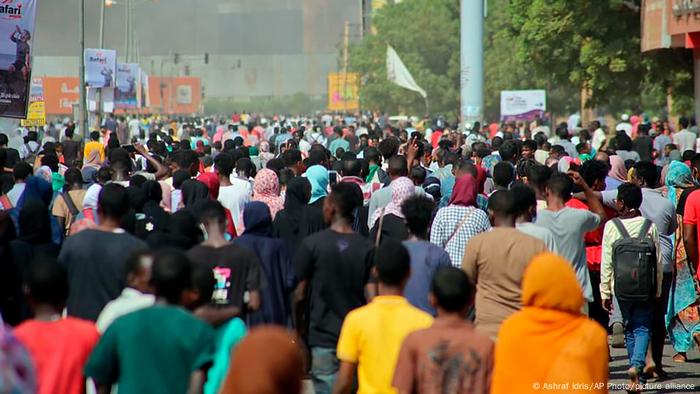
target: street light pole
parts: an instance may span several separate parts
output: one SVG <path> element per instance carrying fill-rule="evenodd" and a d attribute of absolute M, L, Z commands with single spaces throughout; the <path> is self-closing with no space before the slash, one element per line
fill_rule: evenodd
<path fill-rule="evenodd" d="M 126 0 L 125 7 L 125 62 L 129 62 L 130 42 L 130 34 L 129 36 L 130 28 L 130 4 L 131 4 L 130 0 Z"/>
<path fill-rule="evenodd" d="M 79 115 L 80 121 L 79 125 L 86 140 L 89 135 L 87 124 L 86 109 L 85 78 L 85 63 L 84 59 L 85 47 L 85 0 L 81 0 L 79 14 L 79 24 L 80 32 L 79 36 L 80 42 L 79 69 L 79 87 L 80 89 L 79 94 L 80 98 L 79 109 L 80 114 Z"/>
<path fill-rule="evenodd" d="M 104 40 L 105 18 L 105 4 L 106 0 L 101 0 L 100 3 L 101 3 L 100 20 L 99 41 L 100 49 L 104 49 Z"/>

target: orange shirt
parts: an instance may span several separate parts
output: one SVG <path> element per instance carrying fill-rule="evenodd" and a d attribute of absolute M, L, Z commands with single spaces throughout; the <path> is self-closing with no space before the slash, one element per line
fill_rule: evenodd
<path fill-rule="evenodd" d="M 83 373 L 83 369 L 93 348 L 99 340 L 99 334 L 93 322 L 75 318 L 69 317 L 55 321 L 28 320 L 18 326 L 14 331 L 15 336 L 28 349 L 35 366 L 38 380 L 39 394 L 81 394 L 85 392 L 85 379 Z"/>

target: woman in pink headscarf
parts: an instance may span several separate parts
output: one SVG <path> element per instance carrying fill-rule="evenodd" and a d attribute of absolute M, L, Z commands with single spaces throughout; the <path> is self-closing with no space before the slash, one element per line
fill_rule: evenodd
<path fill-rule="evenodd" d="M 283 209 L 284 201 L 279 195 L 280 187 L 278 177 L 275 172 L 266 168 L 259 171 L 256 176 L 254 182 L 254 191 L 252 200 L 256 201 L 260 201 L 268 205 L 270 209 L 271 216 L 274 220 L 276 213 Z"/>
<path fill-rule="evenodd" d="M 221 125 L 216 128 L 216 131 L 213 137 L 213 143 L 215 143 L 221 141 L 226 130 L 224 126 L 222 125 Z"/>
<path fill-rule="evenodd" d="M 400 177 L 392 182 L 389 187 L 391 188 L 392 196 L 391 200 L 386 207 L 376 210 L 372 216 L 370 237 L 377 245 L 383 239 L 388 237 L 400 241 L 408 239 L 408 231 L 404 221 L 404 216 L 402 212 L 401 207 L 404 201 L 415 194 L 415 187 L 412 181 L 406 177 Z"/>
<path fill-rule="evenodd" d="M 625 165 L 624 161 L 619 155 L 613 155 L 609 156 L 610 168 L 608 175 L 606 179 L 606 190 L 616 190 L 619 185 L 623 183 L 627 182 L 627 176 L 628 172 Z"/>
<path fill-rule="evenodd" d="M 641 117 L 636 115 L 632 115 L 630 118 L 630 122 L 632 126 L 631 137 L 633 139 L 635 139 L 637 135 L 638 127 L 641 122 Z"/>

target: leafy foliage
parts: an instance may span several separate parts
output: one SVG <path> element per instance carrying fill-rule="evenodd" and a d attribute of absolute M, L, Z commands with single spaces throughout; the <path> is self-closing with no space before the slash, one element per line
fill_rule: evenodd
<path fill-rule="evenodd" d="M 642 54 L 640 50 L 640 15 L 634 1 L 612 0 L 602 1 L 580 0 L 489 0 L 484 37 L 485 115 L 488 120 L 499 116 L 500 91 L 510 89 L 547 89 L 549 109 L 559 115 L 579 110 L 581 89 L 587 88 L 590 93 L 587 105 L 608 113 L 645 110 L 654 114 L 663 114 L 667 93 L 672 91 L 675 114 L 688 114 L 692 112 L 692 57 L 689 51 L 681 49 L 665 50 Z M 363 108 L 390 112 L 419 114 L 425 111 L 425 104 L 419 95 L 387 82 L 385 63 L 387 43 L 395 48 L 418 84 L 428 91 L 431 112 L 457 116 L 459 105 L 459 0 L 405 0 L 398 4 L 382 8 L 372 18 L 377 32 L 351 48 L 350 68 L 362 74 L 361 104 Z"/>

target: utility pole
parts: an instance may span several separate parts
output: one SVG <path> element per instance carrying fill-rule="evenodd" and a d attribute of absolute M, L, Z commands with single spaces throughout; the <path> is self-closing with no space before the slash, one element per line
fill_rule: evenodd
<path fill-rule="evenodd" d="M 126 0 L 125 7 L 125 55 L 124 53 L 125 58 L 125 62 L 129 62 L 130 44 L 130 14 L 129 10 L 130 10 L 131 0 Z"/>
<path fill-rule="evenodd" d="M 100 2 L 101 6 L 100 15 L 100 21 L 99 42 L 99 48 L 102 49 L 104 48 L 104 41 L 105 19 L 105 1 L 107 0 L 101 0 Z"/>
<path fill-rule="evenodd" d="M 343 110 L 347 112 L 347 104 L 346 100 L 347 84 L 348 60 L 349 34 L 349 29 L 350 25 L 347 19 L 344 24 L 343 50 L 343 88 L 341 92 L 341 95 L 343 103 Z"/>
<path fill-rule="evenodd" d="M 81 0 L 79 14 L 79 36 L 80 44 L 79 67 L 79 84 L 80 92 L 79 90 L 80 102 L 79 106 L 80 110 L 80 121 L 79 126 L 86 141 L 88 139 L 89 133 L 87 125 L 86 109 L 85 78 L 85 63 L 84 59 L 85 47 L 85 0 Z"/>
<path fill-rule="evenodd" d="M 483 28 L 485 0 L 461 0 L 460 14 L 461 36 L 460 70 L 461 98 L 460 112 L 462 125 L 482 120 L 483 114 L 483 86 L 484 82 L 483 67 Z"/>

